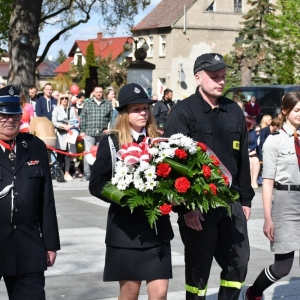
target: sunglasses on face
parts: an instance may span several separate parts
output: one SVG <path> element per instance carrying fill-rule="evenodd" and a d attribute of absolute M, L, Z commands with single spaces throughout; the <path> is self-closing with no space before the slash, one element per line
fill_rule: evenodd
<path fill-rule="evenodd" d="M 69 100 L 69 98 L 67 97 L 61 97 L 60 100 Z"/>

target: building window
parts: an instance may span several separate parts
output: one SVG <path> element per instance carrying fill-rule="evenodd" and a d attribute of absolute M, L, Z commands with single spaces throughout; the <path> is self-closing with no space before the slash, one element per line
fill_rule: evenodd
<path fill-rule="evenodd" d="M 148 57 L 153 57 L 153 36 L 149 36 L 148 39 L 149 50 L 148 51 Z"/>
<path fill-rule="evenodd" d="M 160 47 L 159 56 L 163 56 L 163 58 L 166 54 L 166 35 L 161 35 L 160 38 Z"/>
<path fill-rule="evenodd" d="M 214 11 L 214 6 L 215 2 L 214 0 L 206 10 L 207 11 Z"/>
<path fill-rule="evenodd" d="M 242 13 L 242 0 L 234 0 L 234 13 Z"/>

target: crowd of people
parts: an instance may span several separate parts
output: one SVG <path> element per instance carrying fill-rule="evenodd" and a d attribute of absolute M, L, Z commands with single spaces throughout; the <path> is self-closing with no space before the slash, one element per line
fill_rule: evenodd
<path fill-rule="evenodd" d="M 44 300 L 44 270 L 55 263 L 56 251 L 60 249 L 52 186 L 45 147 L 35 137 L 20 132 L 21 125 L 25 131 L 34 116 L 49 118 L 56 129 L 58 149 L 73 153 L 75 144 L 68 141 L 70 131 L 82 138 L 87 152 L 95 145 L 99 145 L 93 167 L 84 158 L 81 180 L 89 180 L 89 189 L 91 194 L 110 204 L 107 218 L 104 281 L 118 281 L 120 286 L 119 300 L 138 300 L 141 282 L 146 281 L 149 300 L 167 300 L 168 280 L 172 278 L 171 247 L 170 242 L 174 236 L 168 213 L 159 217 L 152 229 L 148 222 L 146 213 L 141 206 L 131 211 L 129 207 L 118 205 L 102 195 L 103 187 L 111 180 L 116 161 L 116 153 L 122 145 L 133 141 L 139 143 L 147 137 L 169 136 L 181 133 L 205 144 L 211 149 L 232 175 L 231 189 L 239 192 L 239 200 L 229 203 L 231 214 L 223 206 L 205 211 L 187 209 L 184 203 L 173 207 L 173 211 L 178 213 L 178 222 L 181 238 L 185 248 L 185 266 L 186 300 L 206 300 L 207 287 L 213 258 L 221 268 L 218 300 L 238 300 L 246 277 L 250 251 L 247 226 L 251 213 L 251 203 L 258 185 L 258 177 L 262 168 L 264 224 L 263 232 L 270 241 L 271 250 L 274 254 L 274 263 L 262 271 L 252 285 L 243 291 L 243 300 L 261 300 L 265 289 L 290 272 L 294 258 L 294 252 L 300 249 L 300 204 L 298 200 L 300 188 L 300 148 L 298 136 L 300 132 L 300 92 L 289 92 L 283 97 L 280 117 L 273 118 L 267 114 L 257 125 L 260 109 L 254 95 L 246 105 L 236 97 L 232 100 L 222 96 L 228 67 L 222 56 L 216 53 L 208 53 L 200 56 L 195 60 L 193 71 L 197 87 L 195 93 L 175 105 L 172 100 L 173 92 L 169 89 L 165 89 L 162 101 L 150 99 L 140 85 L 133 83 L 125 85 L 120 89 L 117 102 L 113 88 L 108 88 L 105 92 L 101 86 L 95 87 L 91 96 L 87 100 L 82 93 L 73 98 L 68 92 L 58 92 L 54 98 L 51 83 L 44 86 L 44 96 L 37 99 L 35 86 L 29 88 L 30 102 L 24 100 L 12 86 L 0 91 L 0 136 L 2 149 L 0 163 L 6 171 L 0 184 L 0 221 L 10 234 L 0 234 L 1 251 L 0 262 L 0 276 L 4 277 L 10 299 Z M 26 258 L 8 254 L 9 246 L 15 250 L 10 253 L 24 253 L 11 241 L 19 225 L 18 213 L 18 191 L 24 189 L 26 194 L 34 183 L 36 191 L 34 205 L 28 196 L 24 208 L 32 208 L 30 218 L 17 240 L 24 245 L 25 233 L 28 229 L 27 237 L 37 230 L 42 238 L 39 242 L 32 236 Z M 65 155 L 57 158 L 65 169 L 65 180 L 73 180 L 70 171 L 70 157 Z M 24 155 L 25 165 L 15 170 L 15 159 Z M 24 176 L 23 186 L 16 180 L 19 175 Z M 27 147 L 32 153 L 28 162 L 26 154 Z M 31 262 L 34 256 L 39 256 L 38 263 Z M 41 247 L 46 251 L 42 256 Z M 17 165 L 21 158 L 16 159 Z M 28 265 L 22 264 L 23 259 Z"/>

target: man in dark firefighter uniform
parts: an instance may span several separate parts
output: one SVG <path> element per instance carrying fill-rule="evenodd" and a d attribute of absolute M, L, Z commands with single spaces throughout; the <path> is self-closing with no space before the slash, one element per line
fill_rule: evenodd
<path fill-rule="evenodd" d="M 10 300 L 45 300 L 45 294 L 44 288 L 45 284 L 44 271 L 55 263 L 56 251 L 60 249 L 59 237 L 52 183 L 47 152 L 44 142 L 32 135 L 25 133 L 19 133 L 22 110 L 20 103 L 19 91 L 11 85 L 0 89 L 0 207 L 0 279 L 3 277 Z"/>
<path fill-rule="evenodd" d="M 196 92 L 173 108 L 167 120 L 166 137 L 176 133 L 181 133 L 205 144 L 214 152 L 231 173 L 232 177 L 231 189 L 238 190 L 241 199 L 234 203 L 230 203 L 232 216 L 230 217 L 226 209 L 222 207 L 211 209 L 206 213 L 201 214 L 199 210 L 190 211 L 183 205 L 179 206 L 178 220 L 181 236 L 185 246 L 186 284 L 186 299 L 191 300 L 205 299 L 210 271 L 213 258 L 215 258 L 222 269 L 219 294 L 219 300 L 237 300 L 246 275 L 250 251 L 247 232 L 247 222 L 251 212 L 251 203 L 254 193 L 251 186 L 248 150 L 248 136 L 243 112 L 235 102 L 222 96 L 225 83 L 227 67 L 221 55 L 214 53 L 200 55 L 196 60 L 194 66 L 194 74 L 197 85 Z"/>

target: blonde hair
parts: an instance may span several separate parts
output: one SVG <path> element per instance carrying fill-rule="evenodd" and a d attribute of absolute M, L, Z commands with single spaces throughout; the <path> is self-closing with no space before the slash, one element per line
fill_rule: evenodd
<path fill-rule="evenodd" d="M 128 105 L 117 115 L 114 129 L 110 132 L 118 134 L 119 145 L 120 147 L 124 144 L 130 143 L 134 140 L 133 139 L 130 132 L 131 128 L 131 126 L 129 122 L 128 109 Z M 154 138 L 155 137 L 161 136 L 161 135 L 157 130 L 156 122 L 150 106 L 149 105 L 148 115 L 148 119 L 145 128 L 148 137 Z"/>
<path fill-rule="evenodd" d="M 261 120 L 260 125 L 261 129 L 262 129 L 270 125 L 271 124 L 267 124 L 268 119 L 270 119 L 270 117 L 272 122 L 272 118 L 270 115 L 264 115 Z"/>
<path fill-rule="evenodd" d="M 62 106 L 62 102 L 61 98 L 68 97 L 68 103 L 67 107 L 69 107 L 71 100 L 69 95 L 68 92 L 61 92 L 59 95 L 57 106 L 59 107 Z"/>

